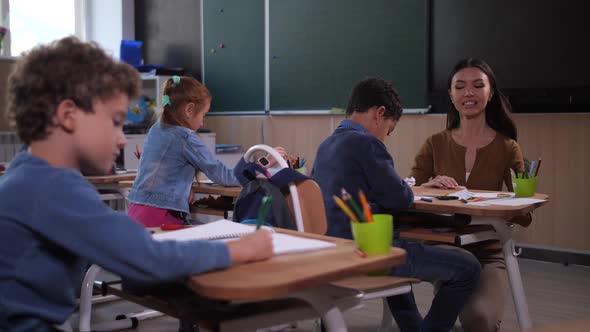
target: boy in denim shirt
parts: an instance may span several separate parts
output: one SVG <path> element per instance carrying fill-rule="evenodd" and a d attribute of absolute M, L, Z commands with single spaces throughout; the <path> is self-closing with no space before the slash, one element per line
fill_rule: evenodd
<path fill-rule="evenodd" d="M 76 294 L 88 263 L 94 263 L 121 276 L 143 284 L 178 280 L 192 275 L 242 262 L 266 259 L 272 255 L 272 244 L 269 232 L 259 232 L 230 243 L 198 241 L 179 242 L 171 241 L 156 242 L 143 227 L 124 214 L 113 211 L 102 202 L 95 188 L 85 180 L 81 174 L 108 174 L 120 150 L 126 142 L 122 129 L 130 99 L 136 98 L 140 91 L 139 74 L 128 65 L 114 61 L 94 44 L 82 43 L 72 36 L 47 45 L 38 46 L 17 61 L 16 69 L 9 81 L 9 113 L 16 123 L 18 135 L 29 149 L 18 154 L 0 180 L 0 327 L 1 331 L 50 331 L 67 319 L 74 310 Z"/>

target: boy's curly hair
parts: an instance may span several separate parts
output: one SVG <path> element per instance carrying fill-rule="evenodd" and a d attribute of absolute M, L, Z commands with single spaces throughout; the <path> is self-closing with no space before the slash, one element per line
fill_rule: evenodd
<path fill-rule="evenodd" d="M 75 37 L 67 37 L 45 45 L 38 45 L 19 59 L 16 64 L 16 68 L 9 78 L 8 87 L 8 116 L 12 123 L 16 125 L 18 136 L 27 145 L 34 141 L 45 139 L 52 124 L 51 122 L 58 105 L 66 99 L 70 99 L 80 108 L 86 112 L 93 112 L 92 103 L 96 98 L 103 100 L 108 98 L 119 92 L 128 96 L 130 100 L 136 99 L 141 93 L 141 83 L 138 72 L 130 66 L 124 63 L 118 62 L 106 54 L 97 44 L 82 42 Z"/>

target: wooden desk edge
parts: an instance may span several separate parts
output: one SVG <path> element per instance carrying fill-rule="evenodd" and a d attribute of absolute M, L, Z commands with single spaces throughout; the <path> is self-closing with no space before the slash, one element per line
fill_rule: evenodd
<path fill-rule="evenodd" d="M 137 173 L 127 173 L 125 174 L 119 174 L 100 176 L 85 176 L 85 178 L 89 183 L 94 184 L 117 183 L 124 181 L 131 181 L 135 179 L 137 175 Z"/>
<path fill-rule="evenodd" d="M 536 209 L 549 202 L 549 195 L 536 193 L 532 198 L 540 199 L 544 199 L 545 201 L 528 205 L 514 206 L 477 206 L 469 205 L 456 201 L 436 201 L 432 202 L 414 201 L 410 209 L 423 212 L 442 213 L 453 213 L 464 214 L 479 217 L 497 217 L 507 219 L 524 215 Z M 457 191 L 455 190 L 440 189 L 425 187 L 414 187 L 413 190 L 416 196 L 435 196 L 444 195 Z M 469 190 L 473 192 L 496 192 L 498 191 Z"/>
<path fill-rule="evenodd" d="M 361 258 L 354 253 L 355 243 L 351 240 L 326 237 L 313 234 L 295 232 L 293 231 L 280 230 L 278 232 L 310 238 L 315 238 L 336 243 L 339 247 L 318 251 L 327 255 L 335 251 L 349 251 L 352 259 L 357 262 L 355 265 L 342 268 L 318 275 L 302 277 L 298 280 L 275 280 L 274 285 L 260 285 L 256 287 L 230 287 L 226 285 L 218 286 L 213 283 L 209 284 L 207 279 L 203 284 L 200 279 L 211 277 L 215 274 L 221 274 L 228 270 L 216 271 L 191 277 L 188 284 L 191 289 L 200 296 L 222 300 L 261 301 L 276 298 L 285 297 L 294 292 L 327 284 L 333 281 L 395 266 L 405 262 L 405 250 L 392 247 L 390 255 L 378 255 Z M 276 256 L 269 260 L 250 264 L 262 264 L 283 257 L 308 256 L 309 252 Z M 229 268 L 240 268 L 238 266 Z"/>

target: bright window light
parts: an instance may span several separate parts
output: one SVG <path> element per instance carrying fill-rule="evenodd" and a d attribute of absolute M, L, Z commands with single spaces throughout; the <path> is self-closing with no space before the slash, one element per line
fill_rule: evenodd
<path fill-rule="evenodd" d="M 75 0 L 9 0 L 9 6 L 11 45 L 11 54 L 17 56 L 24 52 L 41 43 L 46 43 L 71 35 L 75 35 L 76 27 Z"/>

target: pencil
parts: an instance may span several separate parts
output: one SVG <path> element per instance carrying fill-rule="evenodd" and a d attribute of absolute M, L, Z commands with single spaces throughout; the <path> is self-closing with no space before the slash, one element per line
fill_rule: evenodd
<path fill-rule="evenodd" d="M 354 214 L 338 196 L 334 195 L 333 194 L 333 198 L 338 206 L 342 209 L 345 214 L 347 214 L 350 219 L 354 222 L 359 222 L 358 218 L 354 215 Z"/>
<path fill-rule="evenodd" d="M 534 176 L 537 177 L 541 164 L 542 160 L 540 157 L 537 164 L 537 167 L 535 171 Z"/>
<path fill-rule="evenodd" d="M 359 190 L 359 195 L 365 216 L 366 220 L 369 222 L 373 222 L 373 217 L 371 212 L 370 207 L 367 200 L 365 194 L 361 191 L 363 190 Z"/>
<path fill-rule="evenodd" d="M 354 200 L 353 200 L 351 195 L 343 188 L 342 187 L 341 192 L 342 198 L 344 202 L 348 202 L 351 206 L 354 211 L 359 217 L 359 218 L 362 222 L 366 222 L 367 221 L 364 216 L 363 212 L 361 211 L 359 207 Z"/>

